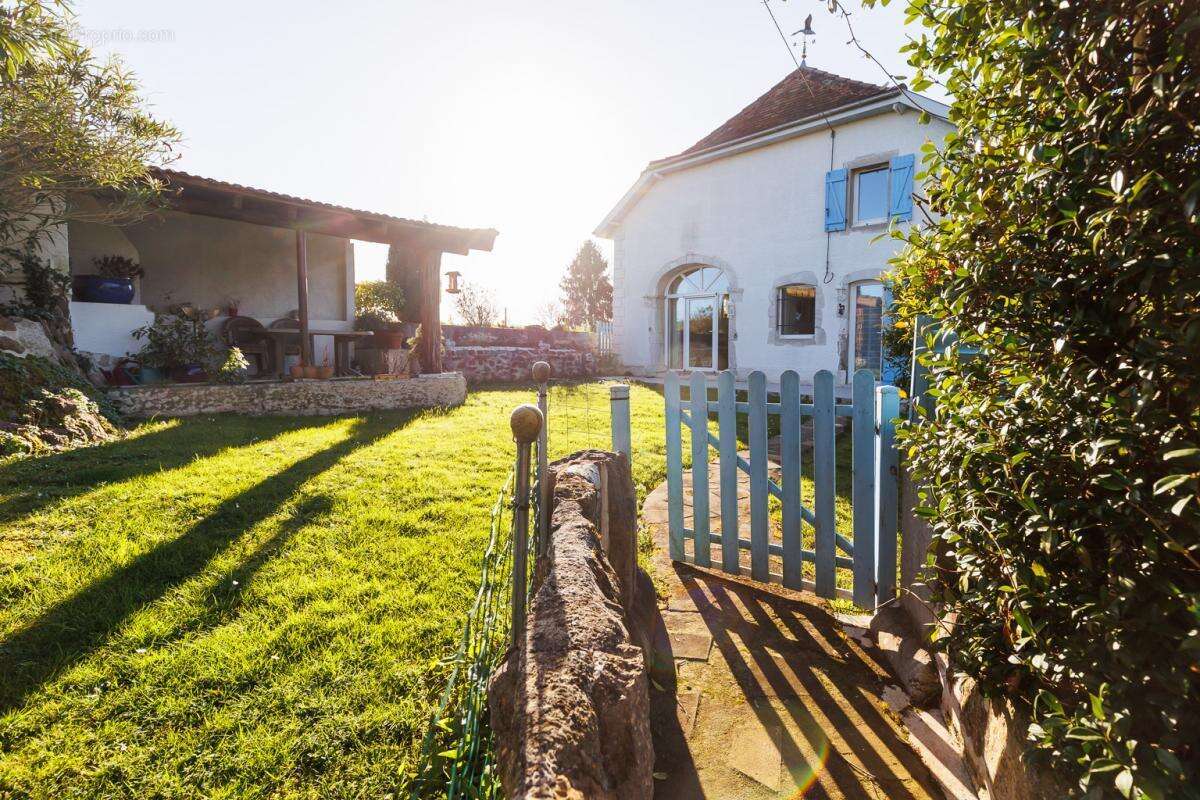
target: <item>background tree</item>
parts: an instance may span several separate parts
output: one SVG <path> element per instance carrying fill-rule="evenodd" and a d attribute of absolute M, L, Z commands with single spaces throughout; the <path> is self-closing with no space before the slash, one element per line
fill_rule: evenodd
<path fill-rule="evenodd" d="M 590 330 L 594 330 L 596 322 L 611 320 L 613 286 L 607 274 L 609 264 L 591 239 L 583 243 L 566 272 L 560 284 L 562 292 L 563 320 L 567 326 L 585 326 Z"/>
<path fill-rule="evenodd" d="M 464 283 L 460 291 L 455 297 L 455 308 L 464 325 L 483 327 L 491 327 L 495 325 L 499 317 L 494 295 L 491 291 L 470 283 Z"/>
<path fill-rule="evenodd" d="M 563 316 L 563 309 L 560 303 L 555 300 L 549 300 L 540 304 L 535 311 L 534 318 L 536 323 L 542 327 L 548 330 L 553 328 L 559 324 Z"/>
<path fill-rule="evenodd" d="M 894 278 L 906 317 L 929 314 L 952 343 L 924 360 L 931 371 L 936 412 L 904 434 L 905 451 L 923 490 L 922 513 L 931 519 L 941 552 L 938 598 L 957 621 L 937 642 L 986 692 L 1025 704 L 1032 715 L 1029 738 L 1090 797 L 1193 798 L 1200 796 L 1200 359 L 1200 8 L 1195 1 L 909 0 L 909 15 L 925 21 L 929 32 L 907 46 L 918 92 L 937 75 L 955 99 L 949 115 L 957 128 L 938 153 L 927 147 L 929 225 L 910 232 Z"/>
<path fill-rule="evenodd" d="M 68 28 L 72 18 L 67 3 L 22 1 L 0 5 L 0 241 L 9 264 L 20 260 L 20 254 L 47 229 L 70 219 L 104 221 L 135 219 L 154 205 L 163 187 L 151 169 L 173 160 L 178 131 L 148 114 L 131 74 L 116 58 L 101 63 L 71 38 Z M 94 201 L 101 193 L 105 199 L 103 205 Z"/>

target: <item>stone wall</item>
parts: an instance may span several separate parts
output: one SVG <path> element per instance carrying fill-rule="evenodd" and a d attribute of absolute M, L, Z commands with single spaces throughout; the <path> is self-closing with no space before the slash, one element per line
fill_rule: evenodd
<path fill-rule="evenodd" d="M 566 348 L 591 351 L 596 349 L 597 339 L 596 334 L 588 332 L 547 329 L 538 325 L 519 327 L 490 327 L 446 324 L 442 326 L 443 339 L 457 346 L 495 346 L 553 348 Z"/>
<path fill-rule="evenodd" d="M 458 406 L 466 399 L 466 381 L 460 373 L 444 373 L 400 380 L 340 379 L 324 381 L 256 382 L 229 385 L 211 384 L 119 387 L 108 390 L 108 396 L 123 415 L 133 418 L 168 417 L 229 413 L 256 415 L 326 415 L 375 411 Z"/>
<path fill-rule="evenodd" d="M 504 795 L 509 798 L 588 798 L 592 800 L 649 800 L 653 794 L 653 751 L 649 723 L 649 686 L 640 634 L 632 622 L 648 581 L 636 566 L 636 497 L 627 459 L 623 455 L 585 450 L 552 465 L 553 509 L 549 546 L 536 565 L 525 643 L 511 650 L 489 684 L 489 704 Z"/>
<path fill-rule="evenodd" d="M 446 347 L 443 362 L 444 369 L 462 372 L 471 385 L 498 382 L 529 382 L 532 365 L 538 361 L 545 361 L 551 364 L 553 378 L 585 377 L 596 374 L 596 363 L 594 354 L 571 349 L 526 348 L 522 347 Z"/>

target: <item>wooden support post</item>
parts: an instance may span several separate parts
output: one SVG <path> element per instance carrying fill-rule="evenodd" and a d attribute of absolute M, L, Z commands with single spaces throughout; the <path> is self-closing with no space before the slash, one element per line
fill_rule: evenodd
<path fill-rule="evenodd" d="M 302 364 L 313 365 L 312 343 L 309 333 L 308 292 L 307 257 L 305 232 L 298 228 L 295 232 L 296 238 L 296 254 L 298 301 L 298 318 L 300 334 L 300 343 Z"/>
<path fill-rule="evenodd" d="M 442 373 L 440 310 L 441 280 L 440 272 L 441 252 L 434 250 L 423 250 L 418 253 L 415 259 L 416 268 L 420 271 L 420 284 L 422 290 L 420 320 L 422 331 L 422 350 L 418 355 L 421 361 L 422 371 L 428 373 Z"/>

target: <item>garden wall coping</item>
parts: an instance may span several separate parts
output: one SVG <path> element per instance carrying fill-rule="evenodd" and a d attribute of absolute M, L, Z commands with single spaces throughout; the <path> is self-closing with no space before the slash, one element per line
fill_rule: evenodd
<path fill-rule="evenodd" d="M 466 381 L 461 373 L 449 372 L 394 380 L 351 379 L 251 382 L 238 384 L 177 384 L 146 386 L 116 387 L 108 390 L 108 395 L 121 414 L 129 418 L 176 417 L 229 413 L 253 415 L 324 415 L 458 406 L 465 401 Z"/>

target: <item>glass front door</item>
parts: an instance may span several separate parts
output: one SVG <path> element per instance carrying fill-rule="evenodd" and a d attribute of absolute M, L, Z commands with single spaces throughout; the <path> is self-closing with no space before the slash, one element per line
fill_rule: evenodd
<path fill-rule="evenodd" d="M 714 370 L 726 369 L 728 365 L 729 320 L 728 313 L 728 285 L 721 270 L 710 267 L 699 267 L 682 274 L 673 281 L 664 300 L 666 362 L 669 369 Z"/>
<path fill-rule="evenodd" d="M 851 327 L 852 331 L 850 360 L 852 373 L 862 369 L 870 370 L 878 381 L 881 377 L 883 366 L 883 343 L 882 338 L 884 321 L 885 291 L 884 286 L 877 282 L 867 282 L 853 285 L 850 308 L 852 314 Z"/>
<path fill-rule="evenodd" d="M 716 297 L 690 298 L 686 301 L 688 309 L 688 336 L 687 367 L 694 369 L 715 369 L 713 356 L 715 348 L 714 337 L 714 315 L 716 304 Z"/>

